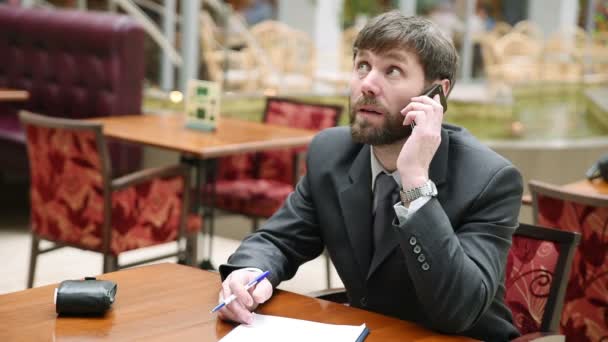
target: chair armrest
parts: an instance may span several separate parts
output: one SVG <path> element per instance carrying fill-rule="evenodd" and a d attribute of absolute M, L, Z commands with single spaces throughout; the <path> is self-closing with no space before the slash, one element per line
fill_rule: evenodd
<path fill-rule="evenodd" d="M 308 293 L 307 296 L 330 301 L 342 304 L 348 303 L 348 297 L 345 288 L 331 288 L 329 289 L 321 290 Z"/>
<path fill-rule="evenodd" d="M 114 191 L 122 189 L 161 177 L 178 176 L 189 177 L 189 167 L 182 165 L 173 165 L 171 166 L 156 168 L 152 168 L 139 171 L 114 179 L 111 183 L 111 190 Z"/>
<path fill-rule="evenodd" d="M 566 340 L 565 335 L 549 332 L 537 332 L 535 333 L 531 333 L 523 335 L 517 338 L 512 340 L 511 342 L 565 342 Z"/>

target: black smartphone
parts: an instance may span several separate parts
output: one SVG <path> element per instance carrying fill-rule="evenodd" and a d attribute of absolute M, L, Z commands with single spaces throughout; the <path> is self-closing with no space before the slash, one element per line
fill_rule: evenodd
<path fill-rule="evenodd" d="M 447 101 L 444 93 L 441 84 L 433 84 L 422 93 L 423 96 L 429 96 L 429 97 L 434 99 L 435 95 L 439 94 L 440 100 L 440 102 L 443 108 L 444 114 L 447 110 Z"/>

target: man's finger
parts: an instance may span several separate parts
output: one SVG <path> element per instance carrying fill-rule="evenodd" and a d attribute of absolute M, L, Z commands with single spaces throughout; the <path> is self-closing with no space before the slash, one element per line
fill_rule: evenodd
<path fill-rule="evenodd" d="M 225 307 L 223 308 L 217 312 L 219 318 L 223 320 L 229 321 L 236 322 L 236 317 L 233 312 L 229 309 Z"/>
<path fill-rule="evenodd" d="M 271 296 L 273 291 L 271 283 L 266 279 L 264 279 L 258 284 L 256 286 L 252 292 L 252 296 L 256 303 L 263 303 L 267 301 Z"/>
<path fill-rule="evenodd" d="M 218 311 L 218 316 L 220 319 L 227 320 L 240 323 L 246 323 L 248 324 L 252 322 L 253 317 L 250 311 L 237 299 L 236 299 Z M 231 293 L 229 289 L 227 290 L 223 290 L 222 299 L 223 300 L 229 297 Z"/>
<path fill-rule="evenodd" d="M 433 109 L 433 107 L 431 105 L 423 103 L 417 102 L 410 102 L 406 107 L 405 109 L 401 111 L 403 113 L 409 111 L 415 110 L 424 111 L 432 111 Z"/>
<path fill-rule="evenodd" d="M 246 306 L 252 306 L 253 304 L 253 299 L 250 293 L 246 290 L 245 291 L 245 286 L 239 282 L 234 281 L 236 282 L 230 282 L 229 284 L 231 292 L 236 295 L 238 301 L 239 301 Z"/>
<path fill-rule="evenodd" d="M 424 123 L 426 118 L 426 113 L 423 111 L 411 111 L 407 113 L 403 122 L 403 125 L 408 125 L 415 121 L 416 125 L 420 125 Z"/>
<path fill-rule="evenodd" d="M 236 300 L 224 307 L 231 311 L 235 318 L 235 321 L 242 323 L 246 323 L 248 324 L 252 323 L 253 319 L 253 315 L 242 303 Z"/>
<path fill-rule="evenodd" d="M 440 102 L 438 95 L 435 95 L 435 97 L 431 98 L 427 96 L 420 96 L 412 98 L 410 103 L 414 103 L 418 102 L 430 105 L 437 109 L 440 108 L 444 109 L 443 108 Z"/>
<path fill-rule="evenodd" d="M 224 281 L 222 284 L 221 294 L 221 298 L 222 300 L 229 297 L 231 294 L 231 292 L 228 281 Z"/>
<path fill-rule="evenodd" d="M 239 323 L 245 323 L 250 324 L 253 318 L 252 314 L 247 310 L 239 310 L 239 304 L 242 309 L 242 306 L 239 302 L 235 307 L 232 303 L 227 306 L 223 307 L 222 309 L 218 311 L 218 316 L 220 319 L 234 322 Z"/>

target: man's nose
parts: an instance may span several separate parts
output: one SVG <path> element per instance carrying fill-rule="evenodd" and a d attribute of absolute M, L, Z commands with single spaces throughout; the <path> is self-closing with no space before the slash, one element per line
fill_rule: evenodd
<path fill-rule="evenodd" d="M 361 90 L 364 95 L 369 96 L 378 96 L 380 92 L 380 75 L 374 70 L 372 70 L 362 79 Z"/>

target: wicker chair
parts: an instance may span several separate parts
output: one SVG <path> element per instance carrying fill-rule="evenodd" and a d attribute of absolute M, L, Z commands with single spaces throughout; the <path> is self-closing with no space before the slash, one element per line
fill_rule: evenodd
<path fill-rule="evenodd" d="M 304 32 L 299 31 L 277 21 L 268 20 L 259 23 L 251 27 L 250 31 L 264 55 L 257 58 L 267 59 L 271 68 L 264 71 L 259 86 L 263 89 L 277 91 L 310 91 L 314 82 L 314 76 L 316 52 L 311 38 Z"/>

